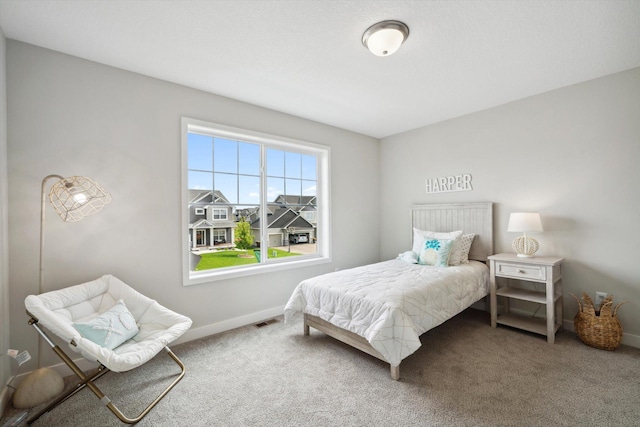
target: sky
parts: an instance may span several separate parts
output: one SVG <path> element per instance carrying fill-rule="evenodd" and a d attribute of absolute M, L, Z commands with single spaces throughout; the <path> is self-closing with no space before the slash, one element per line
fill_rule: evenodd
<path fill-rule="evenodd" d="M 221 191 L 230 203 L 245 206 L 258 205 L 260 201 L 260 144 L 242 142 L 188 132 L 188 189 L 217 190 Z M 278 195 L 316 195 L 316 183 L 317 177 L 316 168 L 317 160 L 315 156 L 275 149 L 266 148 L 267 201 L 273 201 Z"/>

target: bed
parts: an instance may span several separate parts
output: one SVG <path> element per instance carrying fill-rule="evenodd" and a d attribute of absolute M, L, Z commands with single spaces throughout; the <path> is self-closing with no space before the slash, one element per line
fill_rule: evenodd
<path fill-rule="evenodd" d="M 411 206 L 411 218 L 412 252 L 422 245 L 420 230 L 443 233 L 463 230 L 463 234 L 475 234 L 468 255 L 468 263 L 445 267 L 429 266 L 411 263 L 401 257 L 365 266 L 329 273 L 302 281 L 294 290 L 285 308 L 285 321 L 289 321 L 298 313 L 304 314 L 303 333 L 308 336 L 311 327 L 390 364 L 391 379 L 400 379 L 400 362 L 421 347 L 419 336 L 428 330 L 441 324 L 489 294 L 489 271 L 486 265 L 487 257 L 493 253 L 492 203 L 466 203 L 461 204 L 436 204 Z"/>

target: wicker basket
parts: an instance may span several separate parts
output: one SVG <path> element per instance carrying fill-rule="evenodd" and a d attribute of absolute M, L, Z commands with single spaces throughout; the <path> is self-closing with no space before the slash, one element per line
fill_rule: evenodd
<path fill-rule="evenodd" d="M 617 315 L 618 308 L 627 301 L 619 303 L 612 311 L 613 303 L 613 298 L 610 294 L 602 302 L 597 311 L 592 300 L 586 293 L 583 293 L 583 303 L 573 294 L 570 295 L 577 301 L 579 308 L 574 320 L 574 324 L 577 335 L 582 342 L 588 345 L 599 349 L 608 350 L 614 350 L 620 343 L 622 336 L 622 327 Z"/>

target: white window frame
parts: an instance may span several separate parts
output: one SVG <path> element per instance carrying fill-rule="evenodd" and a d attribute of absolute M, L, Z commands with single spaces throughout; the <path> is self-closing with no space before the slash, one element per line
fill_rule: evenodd
<path fill-rule="evenodd" d="M 213 208 L 212 211 L 212 220 L 227 220 L 228 218 L 228 210 L 225 208 Z M 223 215 L 219 215 L 219 218 L 216 218 L 216 211 L 222 212 L 225 214 Z"/>
<path fill-rule="evenodd" d="M 182 179 L 182 207 L 183 215 L 181 223 L 183 262 L 183 282 L 184 286 L 213 282 L 220 280 L 264 273 L 274 271 L 299 268 L 331 262 L 331 252 L 330 179 L 330 147 L 310 142 L 236 128 L 224 125 L 183 117 L 181 125 Z M 194 272 L 190 270 L 190 252 L 188 227 L 189 221 L 188 208 L 188 132 L 197 133 L 235 140 L 255 143 L 272 148 L 315 155 L 318 160 L 316 197 L 318 209 L 316 213 L 318 240 L 316 253 L 297 257 L 289 257 L 258 264 L 220 269 L 216 269 Z M 263 208 L 265 207 L 267 188 L 265 171 L 261 171 Z M 268 242 L 268 227 L 261 227 L 262 241 Z M 263 216 L 261 223 L 266 224 L 267 208 L 259 209 Z"/>
<path fill-rule="evenodd" d="M 317 214 L 316 216 L 316 211 L 304 211 L 304 210 L 301 212 L 301 216 L 305 219 L 310 222 L 315 222 L 316 220 Z"/>
<path fill-rule="evenodd" d="M 195 208 L 195 215 L 205 215 L 205 208 Z"/>

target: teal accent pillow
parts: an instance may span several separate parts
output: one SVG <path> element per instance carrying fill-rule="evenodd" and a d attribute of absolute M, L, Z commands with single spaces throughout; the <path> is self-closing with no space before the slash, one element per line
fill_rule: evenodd
<path fill-rule="evenodd" d="M 446 239 L 437 239 L 433 238 L 431 239 L 427 238 L 418 258 L 419 264 L 441 267 L 447 267 L 451 250 L 454 240 Z"/>
<path fill-rule="evenodd" d="M 73 323 L 72 326 L 85 338 L 101 346 L 109 349 L 113 349 L 136 335 L 140 331 L 132 314 L 131 314 L 122 300 L 119 300 L 112 308 L 90 321 Z"/>

